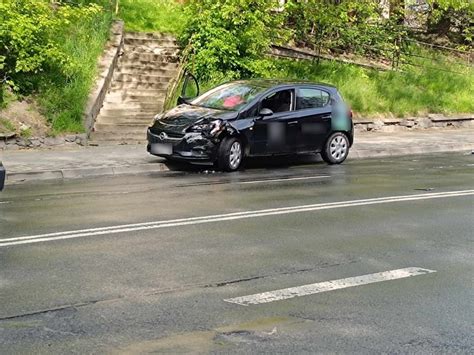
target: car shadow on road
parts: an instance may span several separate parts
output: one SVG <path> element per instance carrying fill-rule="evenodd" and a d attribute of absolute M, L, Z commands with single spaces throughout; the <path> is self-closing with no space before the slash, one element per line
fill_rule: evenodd
<path fill-rule="evenodd" d="M 243 163 L 239 170 L 242 171 L 268 169 L 268 170 L 277 169 L 286 169 L 297 166 L 301 166 L 324 163 L 323 162 L 319 154 L 309 154 L 305 155 L 281 156 L 268 157 L 247 158 Z M 169 170 L 175 172 L 200 173 L 207 173 L 220 172 L 218 168 L 212 164 L 191 164 L 186 162 L 176 161 L 163 161 Z"/>

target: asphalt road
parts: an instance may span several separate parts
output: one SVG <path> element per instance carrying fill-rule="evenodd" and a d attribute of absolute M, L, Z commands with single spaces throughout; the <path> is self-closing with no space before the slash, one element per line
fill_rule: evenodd
<path fill-rule="evenodd" d="M 473 299 L 474 155 L 452 154 L 448 155 L 350 161 L 338 167 L 319 163 L 293 166 L 285 163 L 250 165 L 246 171 L 232 174 L 215 173 L 192 169 L 182 173 L 79 180 L 8 186 L 0 195 L 0 353 L 276 353 L 473 353 Z"/>

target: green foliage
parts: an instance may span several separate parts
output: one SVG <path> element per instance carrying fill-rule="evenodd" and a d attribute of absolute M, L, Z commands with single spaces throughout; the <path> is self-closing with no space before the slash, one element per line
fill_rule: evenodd
<path fill-rule="evenodd" d="M 336 2 L 317 0 L 299 1 L 293 0 L 286 3 L 287 25 L 294 30 L 294 40 L 299 44 L 314 48 L 323 52 L 333 52 L 337 53 L 348 52 L 366 55 L 373 57 L 391 57 L 393 52 L 399 49 L 399 42 L 406 36 L 407 32 L 396 17 L 386 20 L 382 18 L 380 3 L 374 0 L 345 0 Z"/>
<path fill-rule="evenodd" d="M 6 133 L 15 132 L 16 130 L 16 128 L 12 122 L 7 119 L 3 118 L 0 117 L 0 133 Z"/>
<path fill-rule="evenodd" d="M 48 1 L 8 0 L 0 3 L 0 69 L 3 75 L 2 80 L 16 90 L 29 89 L 30 82 L 25 74 L 38 73 L 48 68 L 55 68 L 66 76 L 71 75 L 74 71 L 75 64 L 60 47 L 56 39 L 57 33 L 63 31 L 79 20 L 87 20 L 97 14 L 101 10 L 95 3 L 85 7 L 60 6 L 53 9 Z"/>
<path fill-rule="evenodd" d="M 110 13 L 95 3 L 99 2 L 107 5 L 108 1 L 71 0 L 52 3 L 46 0 L 2 0 L 0 4 L 0 55 L 4 57 L 1 73 L 3 81 L 24 95 L 32 94 L 36 95 L 43 112 L 56 132 L 67 131 L 82 131 L 82 117 L 86 101 L 95 77 L 97 58 L 101 53 L 107 38 L 112 17 Z"/>
<path fill-rule="evenodd" d="M 204 81 L 214 80 L 218 81 L 224 78 L 237 78 L 257 75 L 265 70 L 266 62 L 262 60 L 273 39 L 277 34 L 281 17 L 271 11 L 277 7 L 277 2 L 272 0 L 196 0 L 190 1 L 186 8 L 188 21 L 186 25 L 184 34 L 181 39 L 183 43 L 191 43 L 195 55 L 193 59 L 195 73 Z"/>
<path fill-rule="evenodd" d="M 183 8 L 177 1 L 173 0 L 121 0 L 119 4 L 119 17 L 124 20 L 127 30 L 138 31 L 152 31 L 176 34 L 181 33 L 185 22 L 185 16 Z"/>
<path fill-rule="evenodd" d="M 31 138 L 32 134 L 32 130 L 31 128 L 28 128 L 24 129 L 20 131 L 20 135 L 21 137 L 26 139 Z"/>
<path fill-rule="evenodd" d="M 474 90 L 474 70 L 464 68 L 465 72 L 461 75 L 450 72 L 457 64 L 446 58 L 446 62 L 435 64 L 431 62 L 428 68 L 404 66 L 402 72 L 392 71 L 383 72 L 367 69 L 353 65 L 330 61 L 313 62 L 303 61 L 278 60 L 274 61 L 275 70 L 266 73 L 267 77 L 289 78 L 298 80 L 302 79 L 333 84 L 339 88 L 345 98 L 359 116 L 384 116 L 392 114 L 399 117 L 420 115 L 428 113 L 445 113 L 474 112 L 474 102 L 471 97 Z M 420 63 L 425 59 L 420 59 Z"/>
<path fill-rule="evenodd" d="M 474 35 L 474 28 L 473 24 L 474 14 L 474 1 L 458 0 L 428 0 L 429 4 L 431 5 L 427 20 L 428 32 L 441 36 L 445 36 L 449 37 L 451 41 L 461 45 L 461 49 L 472 50 Z"/>

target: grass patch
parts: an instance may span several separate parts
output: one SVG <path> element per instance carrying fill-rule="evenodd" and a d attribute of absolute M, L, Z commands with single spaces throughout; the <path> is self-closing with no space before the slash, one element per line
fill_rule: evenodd
<path fill-rule="evenodd" d="M 54 68 L 41 74 L 39 78 L 38 102 L 42 108 L 43 113 L 51 124 L 54 134 L 62 132 L 83 132 L 83 115 L 88 96 L 97 74 L 97 59 L 101 54 L 109 35 L 109 30 L 112 19 L 111 13 L 105 10 L 90 20 L 78 23 L 69 30 L 58 34 L 58 40 L 62 48 L 75 64 L 73 72 L 66 77 L 58 73 Z"/>
<path fill-rule="evenodd" d="M 16 128 L 14 124 L 9 120 L 5 118 L 1 118 L 0 116 L 0 133 L 8 133 L 15 132 L 16 130 Z"/>
<path fill-rule="evenodd" d="M 402 117 L 417 116 L 433 113 L 453 114 L 474 112 L 474 70 L 460 64 L 455 58 L 443 57 L 441 61 L 431 61 L 424 59 L 418 59 L 416 64 L 424 67 L 404 65 L 401 71 L 380 71 L 368 69 L 359 66 L 333 61 L 321 60 L 319 63 L 305 60 L 296 61 L 280 59 L 268 59 L 268 69 L 264 76 L 268 78 L 299 80 L 306 80 L 331 84 L 337 86 L 358 117 L 387 117 L 391 116 Z M 208 82 L 201 85 L 204 90 L 211 89 L 217 82 Z"/>
<path fill-rule="evenodd" d="M 422 115 L 429 113 L 440 113 L 449 114 L 474 112 L 474 69 L 458 58 L 418 48 L 412 48 L 412 54 L 418 55 L 405 58 L 411 65 L 405 64 L 401 66 L 400 71 L 381 71 L 368 69 L 353 65 L 332 61 L 323 60 L 318 63 L 307 61 L 273 60 L 274 69 L 269 71 L 266 76 L 296 79 L 303 79 L 332 84 L 338 87 L 345 98 L 359 116 L 371 117 L 384 116 L 404 117 Z"/>
<path fill-rule="evenodd" d="M 176 35 L 181 33 L 185 23 L 185 15 L 183 10 L 183 6 L 174 0 L 120 0 L 119 17 L 125 21 L 126 29 L 131 31 L 148 32 L 157 32 L 170 33 Z"/>

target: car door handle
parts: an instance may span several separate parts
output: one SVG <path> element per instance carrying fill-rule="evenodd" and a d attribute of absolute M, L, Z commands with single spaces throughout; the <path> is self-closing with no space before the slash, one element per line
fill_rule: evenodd
<path fill-rule="evenodd" d="M 331 119 L 331 115 L 326 115 L 321 117 L 323 121 L 324 120 L 327 120 Z"/>
<path fill-rule="evenodd" d="M 291 121 L 293 122 L 288 122 L 288 125 L 291 125 L 298 124 L 299 121 Z"/>

